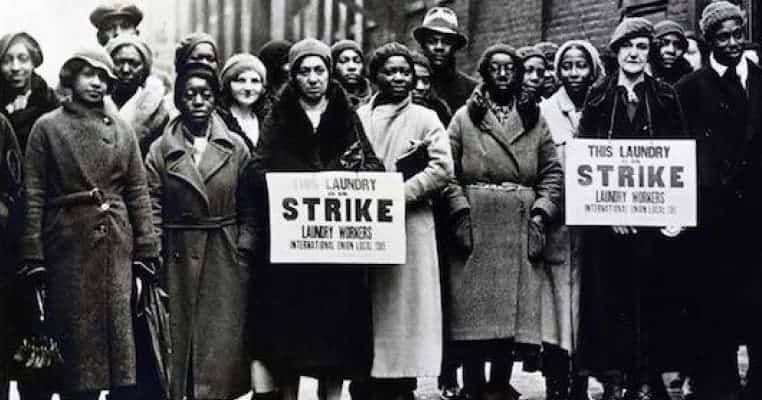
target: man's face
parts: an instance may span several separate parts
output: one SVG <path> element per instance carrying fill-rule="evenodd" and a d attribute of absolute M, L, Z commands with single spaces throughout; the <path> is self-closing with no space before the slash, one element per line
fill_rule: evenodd
<path fill-rule="evenodd" d="M 650 40 L 645 37 L 636 37 L 624 41 L 619 48 L 617 52 L 617 59 L 619 67 L 626 75 L 634 76 L 643 73 L 648 59 L 648 55 L 650 48 Z"/>
<path fill-rule="evenodd" d="M 744 27 L 742 23 L 736 19 L 729 19 L 722 22 L 710 37 L 709 42 L 712 49 L 712 53 L 717 61 L 721 64 L 728 66 L 734 66 L 740 61 L 742 56 L 745 42 Z"/>
<path fill-rule="evenodd" d="M 429 60 L 435 68 L 445 66 L 454 55 L 455 38 L 451 35 L 440 33 L 431 32 L 426 35 L 422 48 L 424 54 Z"/>
<path fill-rule="evenodd" d="M 183 120 L 195 125 L 202 125 L 206 123 L 211 115 L 215 105 L 215 98 L 214 93 L 208 81 L 202 78 L 193 76 L 187 79 L 184 85 L 179 107 L 182 115 Z"/>
<path fill-rule="evenodd" d="M 188 62 L 197 62 L 206 64 L 212 67 L 214 70 L 218 70 L 218 61 L 214 47 L 209 43 L 203 42 L 195 45 L 192 50 L 188 58 Z"/>
<path fill-rule="evenodd" d="M 9 47 L 0 63 L 0 74 L 4 80 L 8 83 L 12 89 L 22 91 L 29 87 L 31 83 L 31 77 L 34 67 L 31 55 L 26 45 L 20 41 L 17 41 Z"/>
<path fill-rule="evenodd" d="M 142 81 L 145 74 L 146 65 L 141 55 L 135 47 L 131 45 L 123 45 L 116 50 L 112 56 L 115 68 L 115 73 L 118 79 L 118 85 L 125 87 L 133 88 L 142 84 Z"/>
<path fill-rule="evenodd" d="M 423 103 L 428 95 L 431 88 L 430 72 L 424 65 L 414 64 L 415 78 L 415 84 L 412 91 L 412 97 L 415 103 Z"/>
<path fill-rule="evenodd" d="M 335 61 L 336 65 L 337 78 L 344 84 L 353 85 L 357 85 L 362 80 L 363 66 L 363 61 L 361 55 L 354 50 L 350 49 L 346 49 L 340 53 Z"/>
<path fill-rule="evenodd" d="M 97 40 L 103 47 L 112 39 L 123 34 L 138 34 L 137 26 L 133 22 L 131 19 L 124 16 L 113 16 L 105 19 L 97 33 Z"/>
<path fill-rule="evenodd" d="M 406 98 L 412 88 L 414 75 L 412 66 L 404 56 L 393 56 L 388 58 L 377 74 L 376 80 L 381 93 L 394 101 L 400 101 Z"/>
<path fill-rule="evenodd" d="M 72 89 L 72 96 L 75 101 L 90 106 L 101 104 L 108 89 L 108 77 L 105 71 L 85 65 L 74 78 Z"/>
<path fill-rule="evenodd" d="M 306 56 L 301 60 L 295 73 L 295 78 L 297 86 L 301 95 L 302 99 L 309 103 L 315 104 L 319 102 L 325 95 L 327 91 L 329 79 L 329 72 L 323 59 L 317 56 Z"/>
<path fill-rule="evenodd" d="M 682 57 L 686 50 L 684 41 L 682 41 L 679 35 L 675 33 L 671 33 L 657 38 L 657 43 L 659 47 L 659 53 L 664 67 L 668 69 L 673 67 L 678 59 Z"/>

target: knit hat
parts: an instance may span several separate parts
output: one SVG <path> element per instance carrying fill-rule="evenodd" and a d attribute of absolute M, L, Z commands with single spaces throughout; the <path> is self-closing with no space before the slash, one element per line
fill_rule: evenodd
<path fill-rule="evenodd" d="M 619 48 L 624 41 L 638 37 L 645 37 L 652 41 L 654 34 L 654 29 L 652 23 L 647 19 L 640 17 L 634 17 L 630 18 L 624 18 L 620 24 L 616 28 L 612 36 L 608 46 L 612 52 L 617 53 Z"/>
<path fill-rule="evenodd" d="M 99 46 L 97 47 L 90 47 L 77 50 L 63 65 L 61 71 L 62 76 L 65 73 L 64 70 L 68 70 L 69 66 L 72 61 L 79 60 L 83 61 L 93 68 L 103 70 L 111 80 L 116 80 L 117 78 L 114 73 L 114 65 L 111 58 L 104 48 Z M 61 81 L 66 80 L 62 78 Z"/>
<path fill-rule="evenodd" d="M 587 53 L 589 60 L 592 64 L 592 81 L 595 82 L 603 76 L 605 76 L 605 70 L 598 51 L 589 41 L 583 40 L 571 40 L 562 44 L 556 53 L 554 64 L 557 72 L 560 68 L 562 58 L 567 51 L 572 48 L 578 48 Z"/>
<path fill-rule="evenodd" d="M 411 51 L 411 54 L 413 61 L 414 64 L 422 65 L 430 71 L 432 70 L 431 64 L 429 60 L 426 56 L 421 53 L 417 51 Z"/>
<path fill-rule="evenodd" d="M 131 21 L 135 26 L 139 25 L 143 18 L 143 14 L 139 7 L 132 1 L 128 0 L 109 0 L 97 6 L 91 13 L 89 18 L 93 26 L 100 30 L 103 23 L 109 18 L 119 16 L 125 17 Z"/>
<path fill-rule="evenodd" d="M 206 80 L 210 85 L 214 95 L 215 99 L 219 99 L 220 89 L 220 84 L 215 70 L 209 64 L 198 62 L 190 62 L 182 65 L 177 72 L 177 76 L 175 80 L 174 91 L 174 101 L 176 105 L 182 104 L 182 97 L 185 83 L 192 77 L 197 77 Z"/>
<path fill-rule="evenodd" d="M 150 70 L 153 64 L 153 55 L 151 50 L 147 44 L 139 37 L 135 35 L 130 34 L 128 35 L 120 35 L 110 40 L 106 46 L 106 49 L 109 55 L 113 57 L 116 52 L 122 47 L 129 45 L 134 47 L 140 54 L 146 67 L 146 70 Z"/>
<path fill-rule="evenodd" d="M 292 75 L 295 71 L 295 68 L 301 59 L 307 56 L 317 56 L 321 58 L 325 61 L 327 69 L 331 72 L 332 66 L 331 48 L 321 41 L 313 38 L 308 38 L 299 41 L 292 46 L 289 52 L 288 60 L 291 67 Z"/>
<path fill-rule="evenodd" d="M 378 48 L 373 52 L 369 64 L 369 78 L 375 82 L 378 71 L 382 68 L 384 64 L 390 57 L 397 56 L 402 56 L 407 60 L 411 68 L 413 67 L 413 58 L 411 53 L 407 46 L 397 42 L 390 42 Z"/>
<path fill-rule="evenodd" d="M 485 80 L 488 76 L 488 69 L 490 61 L 493 55 L 502 53 L 511 56 L 514 62 L 514 80 L 519 80 L 523 77 L 524 69 L 521 59 L 514 48 L 508 44 L 498 43 L 488 47 L 482 54 L 479 60 L 478 66 L 478 70 L 483 80 Z"/>
<path fill-rule="evenodd" d="M 688 44 L 685 32 L 683 26 L 674 21 L 670 20 L 663 20 L 654 25 L 654 37 L 659 38 L 671 34 L 676 34 L 678 37 L 684 49 L 688 47 Z"/>
<path fill-rule="evenodd" d="M 700 30 L 705 37 L 712 33 L 712 32 L 719 23 L 729 19 L 737 19 L 744 23 L 745 21 L 745 14 L 741 9 L 741 8 L 727 1 L 716 1 L 709 4 L 704 8 L 699 24 Z"/>
<path fill-rule="evenodd" d="M 244 53 L 239 53 L 230 57 L 225 64 L 220 73 L 220 78 L 222 90 L 225 91 L 229 87 L 229 83 L 241 73 L 248 70 L 252 70 L 257 73 L 262 81 L 263 85 L 267 85 L 267 69 L 260 59 L 252 54 Z"/>
<path fill-rule="evenodd" d="M 364 54 L 359 44 L 356 41 L 344 39 L 337 42 L 331 46 L 331 54 L 332 58 L 335 62 L 343 51 L 348 50 L 354 50 L 364 61 Z"/>
<path fill-rule="evenodd" d="M 266 67 L 268 76 L 267 79 L 270 85 L 276 85 L 280 82 L 286 80 L 287 76 L 283 70 L 283 65 L 288 63 L 288 57 L 289 51 L 292 45 L 291 41 L 281 40 L 273 40 L 264 44 L 259 51 L 259 57 Z"/>
<path fill-rule="evenodd" d="M 540 42 L 534 45 L 535 48 L 542 53 L 548 63 L 549 64 L 554 62 L 557 53 L 559 49 L 558 44 L 548 41 Z"/>
<path fill-rule="evenodd" d="M 209 34 L 201 32 L 196 32 L 188 35 L 181 40 L 178 44 L 175 51 L 175 70 L 180 70 L 182 65 L 188 62 L 188 59 L 196 46 L 202 43 L 207 43 L 211 45 L 217 58 L 219 59 L 219 55 L 215 40 Z"/>
<path fill-rule="evenodd" d="M 544 54 L 535 46 L 523 46 L 516 50 L 516 53 L 523 62 L 532 57 L 537 57 L 543 60 L 546 64 L 550 64 L 546 59 Z"/>
<path fill-rule="evenodd" d="M 422 45 L 425 41 L 426 35 L 430 33 L 436 33 L 449 35 L 455 38 L 455 50 L 464 47 L 468 42 L 467 37 L 459 31 L 457 15 L 452 9 L 445 7 L 433 7 L 425 15 L 421 26 L 416 27 L 412 33 L 414 38 Z"/>
<path fill-rule="evenodd" d="M 39 67 L 43 61 L 43 56 L 39 44 L 32 36 L 25 32 L 13 32 L 5 35 L 0 38 L 0 59 L 4 58 L 11 45 L 15 43 L 18 40 L 25 44 L 30 54 L 34 66 Z"/>

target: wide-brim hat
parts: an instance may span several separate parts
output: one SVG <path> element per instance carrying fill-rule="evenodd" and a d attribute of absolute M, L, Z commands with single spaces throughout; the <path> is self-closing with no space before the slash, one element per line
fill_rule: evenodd
<path fill-rule="evenodd" d="M 114 72 L 114 65 L 110 56 L 103 47 L 97 46 L 99 47 L 89 47 L 80 49 L 74 52 L 72 56 L 67 59 L 62 68 L 66 68 L 67 64 L 75 60 L 79 60 L 83 61 L 93 68 L 103 70 L 112 81 L 118 80 Z"/>
<path fill-rule="evenodd" d="M 449 35 L 455 38 L 455 50 L 464 47 L 468 42 L 467 37 L 459 31 L 457 16 L 454 11 L 446 7 L 434 7 L 428 11 L 424 17 L 422 25 L 415 28 L 412 33 L 413 37 L 421 44 L 423 44 L 428 33 L 435 33 Z"/>

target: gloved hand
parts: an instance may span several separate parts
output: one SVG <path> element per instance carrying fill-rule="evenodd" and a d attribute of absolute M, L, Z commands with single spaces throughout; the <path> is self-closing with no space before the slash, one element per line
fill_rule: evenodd
<path fill-rule="evenodd" d="M 530 220 L 528 226 L 528 236 L 527 240 L 528 256 L 530 262 L 537 262 L 541 260 L 546 241 L 545 226 L 543 219 L 541 215 L 534 215 Z"/>
<path fill-rule="evenodd" d="M 452 216 L 450 224 L 450 230 L 452 237 L 453 243 L 461 254 L 467 256 L 471 254 L 473 250 L 473 237 L 470 214 L 470 210 L 466 208 L 458 212 Z"/>

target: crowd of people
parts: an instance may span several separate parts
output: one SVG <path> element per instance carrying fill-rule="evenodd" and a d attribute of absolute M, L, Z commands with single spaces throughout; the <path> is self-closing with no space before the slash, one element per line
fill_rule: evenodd
<path fill-rule="evenodd" d="M 762 77 L 757 47 L 747 44 L 745 11 L 727 1 L 710 2 L 703 10 L 695 35 L 674 21 L 624 17 L 603 50 L 582 39 L 514 47 L 509 38 L 485 48 L 473 77 L 456 68 L 456 55 L 468 42 L 452 9 L 432 7 L 412 33 L 420 51 L 392 41 L 367 54 L 351 39 L 329 45 L 315 39 L 269 42 L 256 54 L 240 53 L 223 60 L 211 35 L 191 33 L 176 45 L 174 79 L 152 68 L 153 52 L 138 33 L 143 11 L 127 0 L 101 4 L 90 14 L 101 47 L 78 50 L 61 66 L 59 87 L 51 88 L 34 70 L 43 62 L 43 50 L 30 34 L 15 31 L 0 38 L 0 229 L 0 399 L 7 398 L 7 382 L 16 379 L 21 400 L 97 399 L 103 389 L 114 399 L 233 399 L 251 391 L 254 400 L 297 400 L 300 375 L 318 378 L 318 399 L 340 400 L 343 380 L 351 380 L 350 393 L 355 400 L 412 400 L 420 377 L 437 377 L 442 400 L 514 400 L 522 396 L 510 383 L 514 361 L 545 376 L 547 400 L 587 400 L 590 377 L 602 382 L 604 400 L 667 400 L 667 389 L 680 389 L 688 400 L 762 399 L 759 313 L 762 309 L 762 255 L 751 232 L 762 223 Z M 425 164 L 405 174 L 406 264 L 380 267 L 270 263 L 266 173 L 280 171 L 397 171 L 400 156 L 419 150 L 427 155 Z M 695 139 L 697 146 L 698 227 L 566 226 L 564 215 L 564 146 L 576 138 Z M 737 362 L 738 345 L 747 345 L 750 367 L 742 388 Z M 164 306 L 170 325 L 156 331 Z M 665 372 L 678 372 L 677 379 L 665 382 Z"/>

